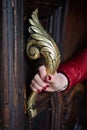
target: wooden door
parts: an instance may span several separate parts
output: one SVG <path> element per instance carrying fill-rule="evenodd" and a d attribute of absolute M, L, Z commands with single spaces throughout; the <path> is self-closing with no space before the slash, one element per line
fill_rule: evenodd
<path fill-rule="evenodd" d="M 0 105 L 1 107 L 0 112 L 1 126 L 1 130 L 24 130 L 24 98 L 23 94 L 24 90 L 24 71 L 23 67 L 24 61 L 24 52 L 23 33 L 23 1 L 21 0 L 20 1 L 16 0 L 12 1 L 13 0 L 1 0 L 0 3 Z"/>
<path fill-rule="evenodd" d="M 31 93 L 29 85 L 31 80 L 33 76 L 38 70 L 38 66 L 43 63 L 42 58 L 38 61 L 30 61 L 26 53 L 26 44 L 29 37 L 28 28 L 29 27 L 28 18 L 30 18 L 32 11 L 38 7 L 40 19 L 43 25 L 47 31 L 51 34 L 58 44 L 61 54 L 62 62 L 63 62 L 73 56 L 78 48 L 79 51 L 81 50 L 78 47 L 80 42 L 82 46 L 83 41 L 86 48 L 87 23 L 86 14 L 87 11 L 86 6 L 86 0 L 72 0 L 54 0 L 37 1 L 27 0 L 1 0 L 0 3 L 0 42 L 1 40 L 0 47 L 0 130 L 67 130 L 86 130 L 87 126 L 86 124 L 87 120 L 86 117 L 87 113 L 86 94 L 86 82 L 83 84 L 79 84 L 78 87 L 75 87 L 66 93 L 67 92 L 61 93 L 51 93 L 43 92 L 37 95 L 36 104 L 35 108 L 37 109 L 38 113 L 35 118 L 31 118 L 27 113 L 27 99 Z"/>

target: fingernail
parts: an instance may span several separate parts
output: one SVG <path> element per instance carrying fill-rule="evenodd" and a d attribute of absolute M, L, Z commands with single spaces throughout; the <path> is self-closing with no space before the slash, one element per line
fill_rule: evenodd
<path fill-rule="evenodd" d="M 48 86 L 50 85 L 46 85 L 46 88 L 50 87 Z"/>
<path fill-rule="evenodd" d="M 38 88 L 37 92 L 40 93 L 40 90 Z"/>
<path fill-rule="evenodd" d="M 48 80 L 51 80 L 51 76 L 47 76 Z"/>
<path fill-rule="evenodd" d="M 49 85 L 45 85 L 47 86 L 43 87 L 43 90 L 46 90 L 47 87 L 48 89 Z"/>

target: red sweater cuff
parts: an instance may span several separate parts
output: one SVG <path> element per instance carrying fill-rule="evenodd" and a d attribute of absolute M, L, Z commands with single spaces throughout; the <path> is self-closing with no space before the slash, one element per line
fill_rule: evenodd
<path fill-rule="evenodd" d="M 76 57 L 69 61 L 60 65 L 60 68 L 59 66 L 58 71 L 64 74 L 68 79 L 68 89 L 75 85 L 79 82 L 81 82 L 86 79 L 87 79 L 87 49 L 85 50 L 78 55 Z"/>

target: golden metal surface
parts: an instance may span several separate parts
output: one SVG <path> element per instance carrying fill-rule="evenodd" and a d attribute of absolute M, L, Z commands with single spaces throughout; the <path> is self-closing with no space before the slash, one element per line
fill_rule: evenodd
<path fill-rule="evenodd" d="M 36 59 L 41 57 L 42 55 L 45 59 L 46 63 L 47 74 L 54 74 L 58 67 L 60 63 L 60 53 L 56 43 L 55 42 L 51 36 L 45 31 L 38 18 L 38 9 L 36 9 L 32 14 L 32 19 L 29 19 L 30 26 L 28 31 L 29 31 L 31 39 L 28 41 L 26 49 L 28 57 L 32 59 Z M 37 112 L 36 109 L 33 109 L 33 105 L 35 104 L 36 96 L 37 96 L 37 92 L 32 92 L 32 93 L 29 98 L 28 101 L 28 112 L 29 114 L 32 118 L 36 116 Z"/>

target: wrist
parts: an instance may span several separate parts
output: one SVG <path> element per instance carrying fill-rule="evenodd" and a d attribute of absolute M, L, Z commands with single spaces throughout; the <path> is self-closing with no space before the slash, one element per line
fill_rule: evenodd
<path fill-rule="evenodd" d="M 58 91 L 60 92 L 61 91 L 67 90 L 66 89 L 68 86 L 68 81 L 67 77 L 63 74 L 62 73 L 58 73 L 58 77 L 60 77 L 60 83 L 61 81 L 60 88 Z"/>

